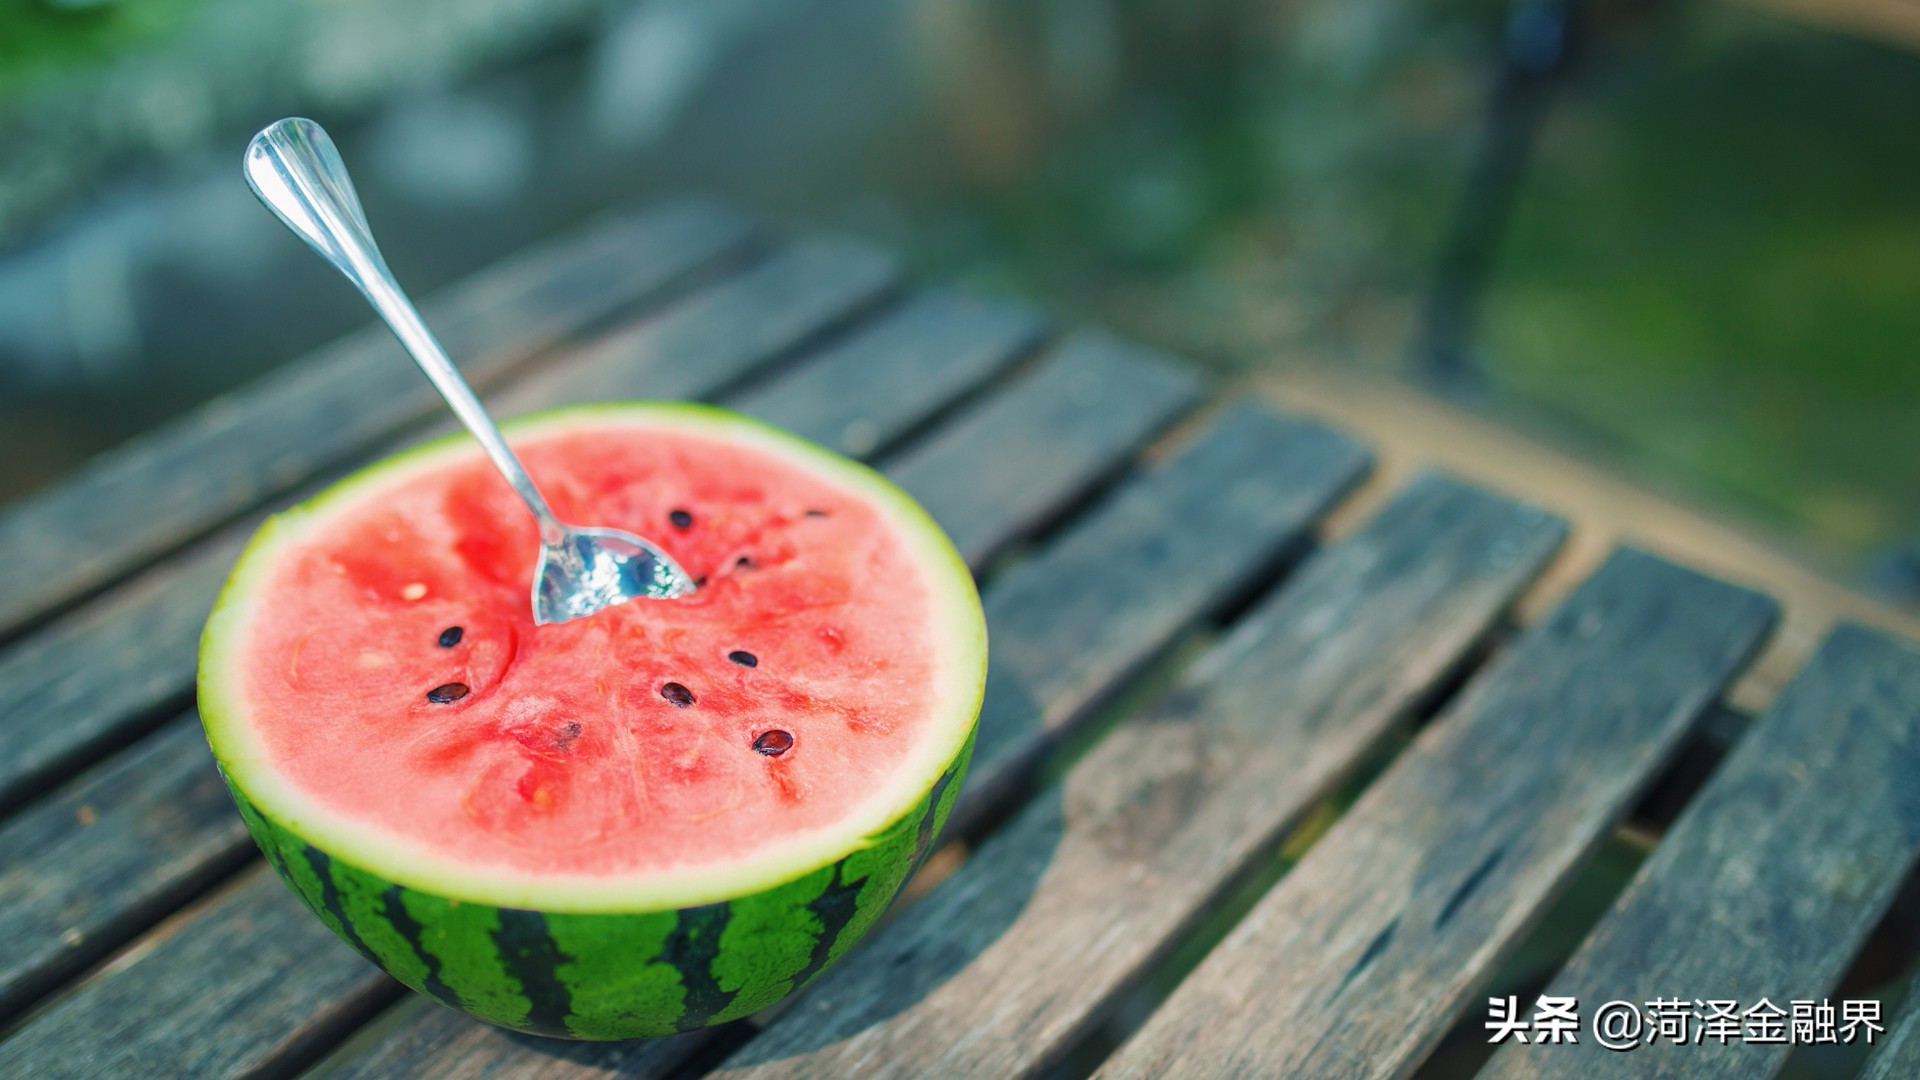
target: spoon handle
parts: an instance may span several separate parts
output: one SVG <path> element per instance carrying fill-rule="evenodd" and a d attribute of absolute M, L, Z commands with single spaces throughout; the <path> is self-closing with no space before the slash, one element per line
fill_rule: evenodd
<path fill-rule="evenodd" d="M 557 544 L 565 532 L 516 455 L 392 275 L 373 238 L 352 182 L 332 140 L 316 122 L 302 118 L 286 118 L 266 127 L 253 138 L 246 151 L 244 169 L 251 189 L 276 216 L 357 286 L 536 517 L 543 543 Z"/>

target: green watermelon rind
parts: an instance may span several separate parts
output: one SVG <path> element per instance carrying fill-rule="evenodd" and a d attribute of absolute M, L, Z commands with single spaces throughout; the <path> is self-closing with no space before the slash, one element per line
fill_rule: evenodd
<path fill-rule="evenodd" d="M 986 628 L 970 571 L 949 540 L 920 506 L 878 472 L 731 410 L 695 404 L 635 402 L 571 407 L 525 416 L 504 426 L 514 436 L 598 419 L 663 424 L 760 442 L 851 487 L 884 509 L 916 547 L 951 628 L 947 723 L 948 741 L 931 739 L 893 787 L 906 794 L 876 816 L 811 844 L 785 845 L 781 856 L 743 862 L 725 873 L 580 890 L 567 883 L 496 883 L 422 864 L 419 853 L 387 848 L 329 824 L 273 779 L 238 721 L 240 706 L 222 678 L 223 651 L 244 629 L 249 594 L 280 543 L 333 510 L 451 455 L 478 452 L 462 435 L 432 441 L 364 469 L 260 526 L 218 597 L 201 639 L 198 698 L 209 744 L 250 832 L 278 873 L 325 924 L 352 946 L 411 988 L 498 1025 L 533 1033 L 591 1039 L 661 1035 L 736 1018 L 764 1007 L 812 979 L 872 925 L 925 855 L 951 809 L 969 760 L 985 681 Z"/>
<path fill-rule="evenodd" d="M 741 898 L 664 911 L 623 913 L 552 913 L 465 903 L 400 885 L 317 848 L 261 813 L 228 777 L 242 819 L 269 861 L 307 907 L 341 939 L 411 989 L 494 1024 L 531 1034 L 584 1039 L 621 1039 L 670 1035 L 744 1017 L 805 986 L 859 940 L 882 914 L 931 848 L 957 799 L 973 745 L 972 736 L 918 805 L 846 857 L 788 882 Z"/>

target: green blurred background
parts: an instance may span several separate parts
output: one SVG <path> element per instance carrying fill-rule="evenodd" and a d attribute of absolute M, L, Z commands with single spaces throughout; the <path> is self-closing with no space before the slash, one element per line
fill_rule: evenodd
<path fill-rule="evenodd" d="M 1920 337 L 1920 18 L 1890 0 L 1630 2 L 1432 0 L 0 0 L 0 501 L 29 492 L 97 454 L 368 320 L 356 296 L 251 202 L 235 168 L 247 135 L 281 114 L 313 115 L 338 136 L 395 271 L 419 293 L 611 207 L 685 189 L 713 193 L 790 222 L 863 234 L 902 252 L 918 274 L 1031 301 L 1069 321 L 1098 321 L 1230 373 L 1316 364 L 1384 370 L 1748 527 L 1826 570 L 1900 604 L 1920 604 L 1920 368 L 1908 354 Z M 1501 992 L 1528 992 L 1619 888 L 1643 852 L 1616 841 L 1500 979 Z M 1427 1072 L 1468 1076 L 1480 1052 L 1469 1022 Z M 1858 1056 L 1796 1057 L 1794 1076 L 1850 1076 Z M 1867 968 L 1857 988 L 1885 992 L 1894 973 Z"/>
<path fill-rule="evenodd" d="M 1920 195 L 1914 194 L 1920 19 L 1911 27 L 1807 18 L 1877 5 L 1792 0 L 1784 14 L 1736 3 L 1114 0 L 0 0 L 0 443 L 0 499 L 32 489 L 86 458 L 365 320 L 355 300 L 249 204 L 232 168 L 237 146 L 261 122 L 292 111 L 315 115 L 341 135 L 395 266 L 422 291 L 611 205 L 670 190 L 713 191 L 786 219 L 868 234 L 905 252 L 920 271 L 1096 320 L 1226 369 L 1323 362 L 1387 367 L 1759 529 L 1837 574 L 1904 601 L 1920 596 L 1920 457 L 1908 418 L 1920 375 L 1904 352 L 1920 325 L 1908 292 L 1920 266 Z"/>

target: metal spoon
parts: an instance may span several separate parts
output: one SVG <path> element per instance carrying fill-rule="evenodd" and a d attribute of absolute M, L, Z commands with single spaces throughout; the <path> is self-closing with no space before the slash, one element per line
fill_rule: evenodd
<path fill-rule="evenodd" d="M 557 519 L 506 441 L 393 277 L 373 239 L 350 178 L 331 139 L 316 122 L 292 117 L 269 125 L 250 141 L 243 166 L 250 188 L 277 217 L 358 287 L 527 505 L 537 522 L 542 546 L 531 594 L 536 624 L 556 623 L 587 616 L 634 598 L 670 599 L 693 592 L 695 585 L 686 573 L 656 545 L 631 533 L 609 529 L 570 527 Z"/>

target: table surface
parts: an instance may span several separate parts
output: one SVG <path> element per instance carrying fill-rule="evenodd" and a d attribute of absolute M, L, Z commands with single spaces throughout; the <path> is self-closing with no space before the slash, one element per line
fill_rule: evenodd
<path fill-rule="evenodd" d="M 906 284 L 887 254 L 842 237 L 778 235 L 731 209 L 689 199 L 613 216 L 485 271 L 427 304 L 428 317 L 496 412 L 637 396 L 717 400 L 877 464 L 942 521 L 980 578 L 994 649 L 975 762 L 940 851 L 871 938 L 781 1009 L 713 1030 L 626 1044 L 559 1043 L 501 1032 L 406 992 L 335 938 L 260 861 L 211 763 L 191 704 L 196 634 L 222 576 L 261 517 L 390 448 L 448 428 L 437 400 L 381 329 L 370 327 L 97 461 L 64 483 L 0 512 L 0 1076 L 292 1074 L 514 1076 L 1408 1076 L 1462 1018 L 1477 1026 L 1494 976 L 1597 847 L 1654 792 L 1681 808 L 1628 886 L 1543 990 L 1584 1003 L 1678 997 L 1785 1002 L 1833 995 L 1920 855 L 1920 649 L 1855 624 L 1836 629 L 1702 782 L 1673 794 L 1669 769 L 1694 746 L 1777 617 L 1770 598 L 1632 548 L 1620 548 L 1551 612 L 1518 626 L 1509 613 L 1568 535 L 1555 515 L 1434 471 L 1416 475 L 1358 525 L 1328 537 L 1321 526 L 1369 470 L 1369 448 L 1333 427 L 1221 390 L 1196 368 L 1094 331 L 1061 332 L 1024 308 Z M 1483 1077 L 1770 1076 L 1791 1048 L 1743 1041 L 1608 1052 L 1582 1030 L 1579 1045 L 1501 1045 Z M 1920 1019 L 1888 1015 L 1870 1076 L 1920 1076 Z"/>

